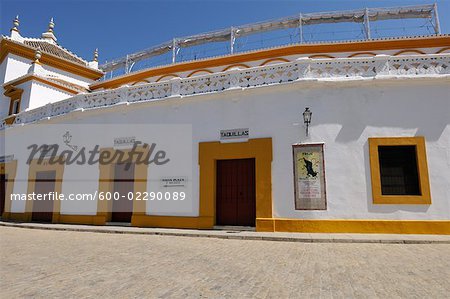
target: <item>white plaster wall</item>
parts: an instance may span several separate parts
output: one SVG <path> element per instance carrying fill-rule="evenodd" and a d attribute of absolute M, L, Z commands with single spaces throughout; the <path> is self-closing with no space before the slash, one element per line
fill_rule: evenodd
<path fill-rule="evenodd" d="M 7 82 L 17 78 L 26 74 L 32 63 L 32 61 L 28 59 L 9 53 L 4 61 L 6 61 L 7 65 L 6 70 L 6 74 L 3 82 Z M 52 75 L 64 80 L 83 86 L 87 87 L 93 80 L 77 75 L 71 73 L 57 68 L 46 65 L 42 65 L 49 75 Z"/>
<path fill-rule="evenodd" d="M 40 82 L 34 81 L 30 81 L 31 83 L 30 95 L 27 100 L 23 94 L 22 100 L 26 100 L 24 102 L 29 104 L 21 107 L 21 109 L 28 110 L 32 109 L 37 108 L 44 105 L 66 99 L 74 95 L 69 93 L 61 91 L 60 90 Z"/>
<path fill-rule="evenodd" d="M 28 59 L 9 53 L 7 56 L 8 57 L 4 60 L 7 60 L 6 72 L 3 83 L 7 82 L 27 74 L 28 70 L 31 65 L 32 61 Z"/>
<path fill-rule="evenodd" d="M 5 118 L 8 114 L 9 111 L 10 99 L 3 94 L 3 93 L 4 92 L 0 93 L 0 117 L 1 119 Z M 4 80 L 6 72 L 7 60 L 8 59 L 4 59 L 0 65 L 0 82 L 5 82 Z"/>
<path fill-rule="evenodd" d="M 40 83 L 30 84 L 24 83 L 17 87 L 23 88 L 24 92 L 22 96 L 21 110 L 32 109 L 46 104 L 50 102 L 58 101 L 72 96 L 72 94 L 61 91 L 49 86 Z M 5 83 L 27 74 L 32 62 L 31 60 L 9 53 L 0 66 L 0 74 L 1 82 Z M 93 82 L 92 80 L 52 67 L 43 64 L 43 68 L 46 70 L 47 74 L 82 86 L 88 87 L 89 83 Z M 0 107 L 0 116 L 2 119 L 8 115 L 9 109 L 9 97 L 4 96 L 2 91 L 1 96 Z M 33 87 L 33 90 L 27 89 L 27 87 Z"/>
<path fill-rule="evenodd" d="M 7 156 L 14 155 L 13 159 L 17 161 L 16 175 L 14 179 L 14 185 L 12 193 L 27 193 L 28 177 L 29 166 L 26 163 L 26 157 L 20 153 L 26 148 L 21 144 L 19 146 L 18 142 L 12 142 L 11 136 L 14 136 L 14 140 L 21 140 L 22 143 L 25 142 L 22 138 L 15 139 L 15 136 L 20 136 L 20 131 L 13 129 L 6 130 L 0 130 L 0 156 Z M 16 213 L 21 213 L 25 212 L 25 206 L 26 202 L 21 200 L 15 200 L 11 202 L 11 212 Z M 23 150 L 17 150 L 16 145 Z M 7 197 L 6 200 L 10 200 Z"/>
<path fill-rule="evenodd" d="M 22 76 L 26 74 L 31 63 L 31 61 L 16 55 L 9 53 L 2 63 L 0 69 L 0 79 L 2 84 Z M 9 110 L 10 98 L 5 96 L 1 91 L 0 97 L 1 101 L 0 102 L 0 114 L 1 120 L 7 116 L 8 116 Z"/>
<path fill-rule="evenodd" d="M 65 117 L 47 121 L 51 123 L 84 124 L 88 123 L 107 124 L 192 124 L 192 200 L 189 205 L 173 207 L 173 212 L 163 206 L 152 203 L 147 204 L 147 214 L 198 216 L 199 179 L 198 158 L 198 143 L 205 141 L 219 141 L 219 130 L 250 127 L 250 138 L 272 137 L 273 147 L 272 178 L 273 217 L 307 219 L 450 219 L 450 103 L 449 99 L 450 89 L 448 79 L 410 79 L 405 80 L 390 80 L 339 82 L 303 82 L 230 91 L 207 95 L 200 95 L 97 109 L 73 113 Z M 425 136 L 432 200 L 432 205 L 372 205 L 368 149 L 368 138 L 378 136 Z M 295 211 L 294 204 L 293 167 L 291 145 L 300 142 L 324 142 L 327 201 L 328 207 L 326 211 Z M 313 113 L 309 139 L 305 137 L 302 116 L 305 107 L 310 107 Z M 167 140 L 178 140 L 170 135 L 166 135 Z M 176 164 L 186 172 L 186 165 Z M 15 212 L 20 210 L 20 205 L 14 205 Z M 147 190 L 154 188 L 149 181 Z M 17 184 L 15 190 L 22 188 Z M 94 182 L 90 188 L 95 188 Z"/>
<path fill-rule="evenodd" d="M 58 77 L 59 78 L 67 81 L 87 88 L 89 84 L 94 82 L 95 81 L 78 75 L 73 74 L 69 72 L 56 68 L 47 65 L 43 65 L 43 67 L 49 75 Z"/>
<path fill-rule="evenodd" d="M 0 78 L 1 82 L 5 82 L 4 80 L 5 78 L 7 62 L 7 59 L 4 59 L 0 64 Z"/>
<path fill-rule="evenodd" d="M 25 111 L 29 106 L 31 95 L 32 81 L 27 81 L 18 85 L 17 86 L 17 87 L 23 89 L 23 92 L 21 98 L 20 107 L 20 111 Z M 9 112 L 5 113 L 8 114 L 8 113 Z"/>
<path fill-rule="evenodd" d="M 28 168 L 26 164 L 30 151 L 28 147 L 33 144 L 59 144 L 60 152 L 70 149 L 63 142 L 62 136 L 68 131 L 72 136 L 71 144 L 77 146 L 79 151 L 84 146 L 86 154 L 98 144 L 102 148 L 112 148 L 114 138 L 132 136 L 144 143 L 150 144 L 155 143 L 156 147 L 155 151 L 164 150 L 171 162 L 163 165 L 150 164 L 147 169 L 147 192 L 160 192 L 183 192 L 187 195 L 185 200 L 151 200 L 151 196 L 148 196 L 147 213 L 157 215 L 198 216 L 198 200 L 194 200 L 192 196 L 192 179 L 193 175 L 192 158 L 192 130 L 190 125 L 132 125 L 132 128 L 123 124 L 118 125 L 90 124 L 80 124 L 75 121 L 72 125 L 67 123 L 63 124 L 24 126 L 18 126 L 6 130 L 4 151 L 0 154 L 14 154 L 14 158 L 20 162 L 15 180 L 20 183 L 14 188 L 14 193 L 24 194 L 27 192 Z M 99 164 L 89 165 L 85 163 L 81 165 L 73 164 L 64 166 L 62 193 L 67 197 L 75 195 L 95 194 L 99 186 Z M 61 214 L 72 215 L 96 215 L 98 200 L 63 200 L 60 209 Z M 188 183 L 183 187 L 163 188 L 160 183 L 160 178 L 165 176 L 182 176 L 188 178 Z M 25 208 L 25 202 L 17 200 L 12 203 L 12 212 L 23 212 Z M 116 147 L 116 149 L 131 149 L 128 147 Z M 134 177 L 139 181 L 143 177 Z M 146 195 L 140 195 L 141 200 Z"/>

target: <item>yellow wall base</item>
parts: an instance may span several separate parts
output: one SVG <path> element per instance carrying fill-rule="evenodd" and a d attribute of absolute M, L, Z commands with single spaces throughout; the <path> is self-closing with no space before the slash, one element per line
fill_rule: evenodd
<path fill-rule="evenodd" d="M 104 225 L 105 221 L 104 217 L 99 216 L 95 215 L 59 215 L 59 223 L 76 224 L 100 225 Z"/>
<path fill-rule="evenodd" d="M 257 218 L 256 223 L 256 230 L 262 232 L 292 232 L 315 233 L 359 233 L 398 234 L 435 234 L 450 235 L 450 220 L 378 220 L 374 219 L 366 220 L 305 220 L 293 219 L 271 218 Z"/>
<path fill-rule="evenodd" d="M 431 234 L 450 235 L 450 220 L 379 220 L 375 219 L 363 220 L 321 220 L 317 219 L 311 220 L 290 219 L 278 218 L 256 218 L 256 231 L 261 232 L 289 232 L 312 233 L 360 233 L 367 234 L 371 233 L 384 234 Z M 200 229 L 212 229 L 214 225 L 214 221 L 212 217 L 189 217 L 167 216 L 154 216 L 148 215 L 136 214 L 132 216 L 131 226 L 140 227 L 171 228 Z M 59 214 L 57 218 L 59 223 L 97 225 L 103 225 L 107 222 L 105 216 L 99 215 L 63 215 Z M 29 222 L 31 221 L 31 213 L 8 213 L 4 212 L 2 219 Z"/>
<path fill-rule="evenodd" d="M 53 216 L 53 223 L 81 224 L 94 225 L 105 225 L 104 217 L 100 217 L 95 215 L 68 215 L 58 214 Z M 32 212 L 18 213 L 14 213 L 4 212 L 2 216 L 2 220 L 9 220 L 27 222 L 31 222 Z"/>
<path fill-rule="evenodd" d="M 10 220 L 27 222 L 31 221 L 31 213 L 18 213 L 4 212 L 2 215 L 2 219 L 5 220 Z"/>
<path fill-rule="evenodd" d="M 189 217 L 167 216 L 162 216 L 140 215 L 133 215 L 131 224 L 132 226 L 145 227 L 173 228 L 180 228 L 203 229 L 212 229 L 214 224 L 213 217 Z"/>

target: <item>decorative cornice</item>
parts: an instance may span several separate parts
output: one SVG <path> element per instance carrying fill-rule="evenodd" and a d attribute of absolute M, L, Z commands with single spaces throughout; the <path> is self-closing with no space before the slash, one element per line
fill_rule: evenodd
<path fill-rule="evenodd" d="M 57 57 L 53 55 L 43 52 L 40 60 L 39 61 L 43 64 L 51 66 L 73 74 L 77 75 L 93 80 L 97 80 L 103 76 L 103 72 L 87 67 L 77 64 L 62 58 Z M 36 49 L 13 41 L 2 38 L 0 45 L 0 64 L 4 60 L 9 53 L 17 55 L 28 59 L 34 61 Z"/>
<path fill-rule="evenodd" d="M 80 91 L 78 91 L 62 84 L 58 82 L 42 77 L 38 76 L 34 74 L 30 74 L 21 77 L 15 80 L 8 82 L 4 85 L 5 90 L 8 90 L 12 87 L 14 87 L 23 83 L 34 80 L 35 81 L 40 82 L 58 89 L 63 91 L 74 95 L 80 93 Z"/>
<path fill-rule="evenodd" d="M 4 88 L 5 90 L 4 95 L 9 98 L 14 99 L 20 98 L 23 92 L 23 89 L 17 87 L 13 85 L 9 85 Z"/>

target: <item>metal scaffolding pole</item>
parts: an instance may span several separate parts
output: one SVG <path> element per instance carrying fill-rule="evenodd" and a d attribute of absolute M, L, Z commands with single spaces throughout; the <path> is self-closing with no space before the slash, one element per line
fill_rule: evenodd
<path fill-rule="evenodd" d="M 234 52 L 234 46 L 236 37 L 235 36 L 235 29 L 232 27 L 231 26 L 230 33 L 230 53 L 233 54 Z"/>
<path fill-rule="evenodd" d="M 299 19 L 299 35 L 300 43 L 303 43 L 303 32 L 302 19 L 302 15 L 300 12 Z"/>
<path fill-rule="evenodd" d="M 364 15 L 364 25 L 366 37 L 366 39 L 371 39 L 370 24 L 369 16 L 369 12 L 368 8 L 365 8 Z"/>
<path fill-rule="evenodd" d="M 130 60 L 129 65 L 128 73 L 130 73 L 132 70 L 135 63 L 133 60 Z M 130 63 L 131 61 L 131 65 Z"/>
<path fill-rule="evenodd" d="M 129 56 L 127 53 L 126 58 L 125 69 L 125 73 L 128 74 L 129 72 Z"/>
<path fill-rule="evenodd" d="M 435 24 L 434 23 L 435 30 L 435 34 L 441 34 L 440 24 L 438 14 L 437 4 L 435 3 L 434 2 L 433 9 L 433 13 Z"/>
<path fill-rule="evenodd" d="M 172 41 L 172 63 L 175 63 L 176 62 L 177 48 L 177 42 L 175 38 Z"/>

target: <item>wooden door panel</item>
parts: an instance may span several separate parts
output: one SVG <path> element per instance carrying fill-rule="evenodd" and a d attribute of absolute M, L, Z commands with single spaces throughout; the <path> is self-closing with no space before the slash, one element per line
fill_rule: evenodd
<path fill-rule="evenodd" d="M 216 188 L 216 223 L 220 225 L 230 225 L 251 226 L 255 225 L 256 206 L 255 193 L 255 159 L 236 159 L 234 160 L 221 160 L 217 161 Z"/>
<path fill-rule="evenodd" d="M 43 195 L 41 200 L 34 200 L 33 204 L 32 217 L 32 221 L 52 222 L 53 214 L 53 209 L 54 201 L 49 198 L 50 192 L 55 192 L 55 187 L 56 171 L 41 171 L 36 173 L 35 188 L 35 193 Z"/>
<path fill-rule="evenodd" d="M 232 175 L 233 167 L 233 163 L 231 159 L 227 162 L 221 161 L 217 161 L 217 169 L 218 167 L 217 176 L 217 194 L 218 198 L 217 203 L 217 224 L 224 224 L 232 222 L 236 219 L 237 211 L 236 206 L 237 204 L 236 191 L 234 188 L 234 179 Z"/>
<path fill-rule="evenodd" d="M 121 164 L 116 164 L 115 167 L 114 183 L 113 192 L 119 194 L 118 200 L 113 200 L 111 221 L 116 222 L 131 222 L 132 213 L 133 209 L 133 201 L 128 199 L 129 197 L 128 193 L 134 191 L 134 164 L 129 165 L 129 169 L 126 169 L 126 162 Z"/>
<path fill-rule="evenodd" d="M 241 164 L 240 173 L 240 177 L 241 183 L 239 186 L 237 217 L 237 225 L 246 226 L 254 226 L 255 224 L 256 213 L 255 192 L 255 166 L 254 159 L 251 159 L 249 162 Z"/>
<path fill-rule="evenodd" d="M 0 177 L 0 218 L 2 214 L 3 214 L 5 206 L 6 198 L 6 193 L 7 179 L 7 175 L 5 174 L 1 174 Z M 9 198 L 8 200 L 10 200 Z"/>

